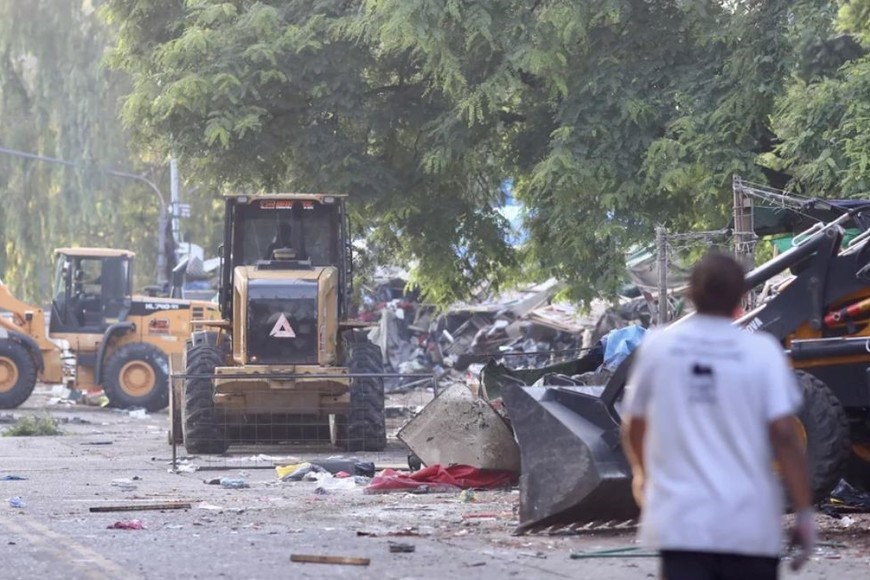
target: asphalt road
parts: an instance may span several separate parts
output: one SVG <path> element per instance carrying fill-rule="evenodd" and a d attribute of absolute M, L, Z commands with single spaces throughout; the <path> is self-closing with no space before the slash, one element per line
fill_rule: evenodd
<path fill-rule="evenodd" d="M 42 388 L 21 408 L 2 415 L 49 414 L 61 422 L 61 437 L 0 437 L 0 476 L 17 475 L 28 479 L 20 481 L 0 481 L 0 578 L 243 578 L 272 580 L 276 578 L 495 578 L 657 578 L 657 560 L 647 557 L 571 560 L 571 552 L 634 547 L 634 530 L 610 530 L 567 535 L 512 536 L 518 494 L 514 491 L 477 492 L 473 502 L 464 502 L 455 494 L 408 494 L 366 495 L 360 489 L 317 495 L 314 482 L 281 483 L 272 465 L 276 456 L 294 455 L 306 459 L 335 455 L 331 449 L 233 448 L 229 457 L 190 457 L 181 463 L 197 471 L 170 473 L 171 450 L 166 441 L 167 415 L 162 412 L 138 419 L 114 410 L 51 404 L 48 392 Z M 798 576 L 784 570 L 782 578 L 870 578 L 870 518 L 855 515 L 845 523 L 826 519 L 824 539 L 829 542 Z M 369 558 L 369 566 L 291 563 L 291 554 L 325 555 Z M 189 501 L 191 508 L 121 512 L 92 513 L 89 508 L 175 501 Z M 405 456 L 397 444 L 386 452 L 366 457 L 380 465 L 401 464 Z M 251 486 L 246 489 L 227 489 L 205 482 L 220 477 L 243 477 Z M 134 530 L 109 529 L 116 521 L 139 519 L 146 529 Z M 390 542 L 413 544 L 413 553 L 391 553 Z M 26 507 L 14 509 L 6 500 L 21 496 Z"/>

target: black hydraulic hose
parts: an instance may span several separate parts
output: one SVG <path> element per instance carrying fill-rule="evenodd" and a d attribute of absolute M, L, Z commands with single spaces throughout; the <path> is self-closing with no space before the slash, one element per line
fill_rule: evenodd
<path fill-rule="evenodd" d="M 865 337 L 857 338 L 844 337 L 842 338 L 798 340 L 792 341 L 790 348 L 790 357 L 794 360 L 804 360 L 833 357 L 848 356 L 870 356 L 870 338 Z"/>

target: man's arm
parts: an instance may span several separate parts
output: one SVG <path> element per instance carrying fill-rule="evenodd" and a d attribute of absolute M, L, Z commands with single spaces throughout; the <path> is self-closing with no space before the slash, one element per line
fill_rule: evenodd
<path fill-rule="evenodd" d="M 655 358 L 650 352 L 651 346 L 655 340 L 653 336 L 647 336 L 641 344 L 634 358 L 627 382 L 626 395 L 624 402 L 622 430 L 622 445 L 624 453 L 631 466 L 633 475 L 632 487 L 634 498 L 639 507 L 642 507 L 644 482 L 645 478 L 644 459 L 644 444 L 647 425 L 647 415 L 653 387 L 652 380 L 654 375 L 653 362 Z"/>
<path fill-rule="evenodd" d="M 790 497 L 796 513 L 795 525 L 792 531 L 790 544 L 800 546 L 800 551 L 791 561 L 791 569 L 798 570 L 810 557 L 816 544 L 817 536 L 814 514 L 812 507 L 812 491 L 809 483 L 806 457 L 797 430 L 796 419 L 792 414 L 775 419 L 769 423 L 769 433 L 775 457 L 778 462 L 780 473 Z"/>
<path fill-rule="evenodd" d="M 623 449 L 632 469 L 633 477 L 632 487 L 634 498 L 638 506 L 642 507 L 643 499 L 643 490 L 645 478 L 644 457 L 644 445 L 647 423 L 644 417 L 629 416 L 623 425 L 622 434 Z"/>
<path fill-rule="evenodd" d="M 797 430 L 795 417 L 790 415 L 776 419 L 769 424 L 769 434 L 775 458 L 779 465 L 781 476 L 796 511 L 812 507 L 812 493 L 809 486 L 807 461 Z"/>

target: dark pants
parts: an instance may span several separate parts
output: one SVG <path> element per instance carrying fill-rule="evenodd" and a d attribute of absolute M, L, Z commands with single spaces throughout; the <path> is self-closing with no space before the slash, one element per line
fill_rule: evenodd
<path fill-rule="evenodd" d="M 662 576 L 665 580 L 776 580 L 778 576 L 778 569 L 779 559 L 775 557 L 749 556 L 734 554 L 707 552 L 662 550 L 661 554 L 662 568 Z"/>

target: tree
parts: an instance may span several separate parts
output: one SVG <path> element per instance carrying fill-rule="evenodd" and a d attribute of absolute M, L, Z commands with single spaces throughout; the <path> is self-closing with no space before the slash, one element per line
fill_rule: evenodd
<path fill-rule="evenodd" d="M 118 97 L 129 89 L 125 75 L 105 71 L 100 62 L 111 37 L 108 30 L 97 17 L 91 2 L 44 0 L 27 1 L 1 0 L 0 9 L 0 143 L 4 147 L 67 160 L 76 167 L 42 163 L 0 154 L 0 193 L 3 199 L 0 222 L 4 243 L 0 249 L 0 273 L 21 297 L 34 301 L 48 298 L 51 274 L 50 263 L 51 248 L 64 245 L 106 245 L 141 250 L 154 248 L 154 228 L 146 225 L 156 223 L 156 207 L 142 187 L 104 174 L 101 167 L 128 168 L 135 166 L 128 154 L 125 134 L 118 120 Z M 154 250 L 142 253 L 139 270 L 150 277 L 154 262 Z"/>
<path fill-rule="evenodd" d="M 870 3 L 862 0 L 842 2 L 836 24 L 838 30 L 826 29 L 828 35 L 815 39 L 810 51 L 814 61 L 825 65 L 814 67 L 811 75 L 794 79 L 779 102 L 772 122 L 781 142 L 768 162 L 794 175 L 792 185 L 795 189 L 824 197 L 866 197 L 870 187 L 870 91 L 870 19 Z"/>
<path fill-rule="evenodd" d="M 133 76 L 133 90 L 125 102 L 124 118 L 141 145 L 175 151 L 220 187 L 265 190 L 289 188 L 350 192 L 370 243 L 405 261 L 417 260 L 416 274 L 430 298 L 443 302 L 463 297 L 483 281 L 501 281 L 519 257 L 505 242 L 505 223 L 492 208 L 500 202 L 499 182 L 510 176 L 528 209 L 531 238 L 524 254 L 539 270 L 570 281 L 578 298 L 614 289 L 623 278 L 623 250 L 650 238 L 658 222 L 678 230 L 725 225 L 729 212 L 731 175 L 736 172 L 759 179 L 819 161 L 786 113 L 807 102 L 782 100 L 806 79 L 839 65 L 842 50 L 812 51 L 830 41 L 835 15 L 829 4 L 820 0 L 744 0 L 739 2 L 660 0 L 336 0 L 242 1 L 108 0 L 104 13 L 119 33 L 113 64 Z M 840 140 L 857 178 L 862 161 L 845 147 L 865 152 L 856 104 L 855 127 Z M 842 22 L 861 22 L 863 2 L 851 2 L 841 15 Z M 819 114 L 838 116 L 829 97 Z M 813 128 L 809 140 L 816 144 L 827 137 Z"/>
<path fill-rule="evenodd" d="M 248 2 L 186 2 L 143 0 L 135 2 L 109 1 L 104 14 L 119 30 L 119 40 L 112 63 L 133 75 L 134 90 L 125 102 L 124 117 L 140 143 L 174 151 L 205 178 L 219 181 L 224 189 L 351 192 L 359 231 L 400 258 L 419 260 L 418 277 L 434 300 L 449 301 L 465 295 L 481 280 L 498 280 L 500 271 L 513 260 L 503 235 L 504 222 L 492 208 L 499 196 L 498 158 L 485 132 L 459 122 L 447 127 L 442 121 L 452 106 L 422 73 L 412 54 L 380 54 L 355 28 L 359 5 L 341 0 Z"/>

